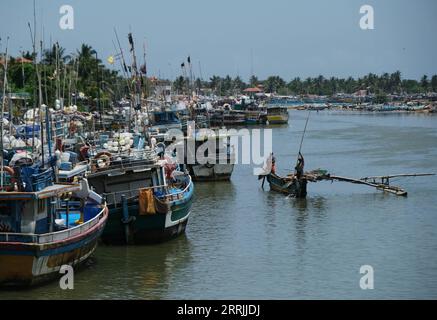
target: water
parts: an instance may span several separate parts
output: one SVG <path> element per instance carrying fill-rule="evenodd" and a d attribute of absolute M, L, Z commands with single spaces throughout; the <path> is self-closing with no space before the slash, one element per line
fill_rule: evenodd
<path fill-rule="evenodd" d="M 336 182 L 309 183 L 307 200 L 288 199 L 282 195 L 268 191 L 267 183 L 263 192 L 257 178 L 252 175 L 252 166 L 236 166 L 231 183 L 196 183 L 195 200 L 186 235 L 162 245 L 137 247 L 99 247 L 91 264 L 84 271 L 76 273 L 74 290 L 61 291 L 57 282 L 30 290 L 0 291 L 0 298 L 49 299 L 55 298 L 78 299 L 131 299 L 254 299 L 365 298 L 437 298 L 437 177 L 421 177 L 392 180 L 410 192 L 407 198 L 382 193 L 369 187 Z M 338 175 L 357 177 L 372 175 L 415 172 L 437 172 L 437 117 L 417 114 L 365 114 L 323 111 L 312 112 L 303 149 L 307 169 L 323 168 Z M 307 111 L 291 111 L 290 126 L 280 126 L 273 128 L 274 148 L 279 173 L 284 173 L 294 166 L 301 135 L 307 115 Z M 359 270 L 361 265 L 372 265 L 375 277 L 373 290 L 362 290 L 359 285 L 360 275 Z"/>

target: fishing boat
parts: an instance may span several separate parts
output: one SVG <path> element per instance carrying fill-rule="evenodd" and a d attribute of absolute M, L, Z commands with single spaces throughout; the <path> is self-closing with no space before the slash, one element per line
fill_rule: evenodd
<path fill-rule="evenodd" d="M 157 111 L 151 112 L 152 118 L 151 127 L 151 131 L 165 132 L 171 129 L 182 129 L 182 124 L 177 112 L 172 110 L 161 110 Z"/>
<path fill-rule="evenodd" d="M 281 106 L 273 106 L 267 108 L 267 120 L 269 124 L 287 124 L 289 119 L 289 115 L 287 107 Z"/>
<path fill-rule="evenodd" d="M 284 177 L 280 177 L 276 173 L 275 159 L 272 153 L 266 161 L 263 171 L 257 178 L 262 180 L 262 189 L 266 178 L 269 183 L 271 190 L 283 193 L 296 198 L 305 198 L 307 194 L 307 182 L 330 181 L 338 181 L 369 186 L 381 191 L 401 196 L 407 196 L 407 191 L 400 187 L 391 185 L 389 180 L 393 178 L 408 177 L 433 176 L 435 173 L 422 173 L 402 174 L 379 176 L 371 176 L 357 179 L 330 174 L 327 170 L 318 169 L 306 172 L 304 172 L 304 158 L 301 152 L 303 141 L 311 110 L 307 118 L 301 140 L 298 155 L 295 172 Z"/>
<path fill-rule="evenodd" d="M 274 173 L 269 173 L 266 177 L 271 189 L 272 190 L 298 198 L 305 198 L 307 194 L 307 178 L 303 177 L 299 179 L 294 175 L 289 175 L 285 177 L 281 177 Z"/>
<path fill-rule="evenodd" d="M 287 175 L 286 177 L 280 177 L 274 173 L 270 173 L 259 177 L 264 179 L 266 178 L 270 185 L 271 190 L 285 194 L 292 197 L 301 198 L 305 198 L 307 194 L 307 182 L 330 181 L 338 181 L 369 186 L 381 191 L 404 197 L 408 195 L 407 191 L 400 187 L 391 185 L 390 178 L 408 177 L 433 176 L 433 173 L 421 173 L 401 174 L 381 176 L 375 176 L 359 178 L 351 178 L 330 174 L 325 170 L 318 169 L 306 172 L 299 178 L 294 174 Z"/>
<path fill-rule="evenodd" d="M 228 110 L 223 113 L 223 120 L 222 125 L 227 126 L 244 126 L 246 123 L 246 116 L 244 111 L 236 110 Z"/>
<path fill-rule="evenodd" d="M 35 166 L 25 166 L 12 168 L 4 166 L 2 172 L 2 189 L 0 193 L 0 286 L 26 286 L 38 284 L 59 277 L 60 266 L 67 265 L 77 268 L 83 264 L 92 254 L 97 246 L 98 240 L 104 229 L 108 216 L 108 210 L 101 197 L 89 189 L 86 179 L 76 183 L 54 183 L 52 168 L 43 170 Z"/>
<path fill-rule="evenodd" d="M 229 135 L 222 135 L 216 134 L 212 135 L 202 134 L 196 134 L 195 137 L 187 138 L 185 147 L 190 145 L 189 140 L 194 140 L 194 148 L 195 154 L 190 154 L 190 148 L 186 148 L 186 156 L 195 160 L 195 164 L 189 164 L 186 158 L 184 163 L 187 163 L 187 167 L 194 181 L 225 181 L 230 180 L 233 172 L 235 161 L 235 153 L 231 148 Z M 201 148 L 205 149 L 204 154 L 205 159 L 199 161 L 196 156 L 198 151 Z M 215 151 L 209 155 L 209 152 L 208 146 Z"/>
<path fill-rule="evenodd" d="M 147 149 L 133 152 L 129 155 L 111 154 L 107 152 L 102 152 L 96 155 L 91 161 L 91 171 L 87 176 L 94 189 L 106 199 L 109 209 L 109 217 L 107 226 L 102 236 L 103 242 L 109 244 L 142 244 L 163 242 L 184 233 L 190 214 L 194 187 L 189 174 L 182 171 L 177 170 L 177 165 L 166 158 L 158 158 L 155 152 Z"/>
<path fill-rule="evenodd" d="M 255 100 L 248 97 L 243 96 L 238 102 L 233 105 L 233 110 L 237 111 L 244 112 L 245 118 L 245 125 L 253 125 L 264 124 L 267 120 L 267 112 L 265 106 L 261 105 Z"/>

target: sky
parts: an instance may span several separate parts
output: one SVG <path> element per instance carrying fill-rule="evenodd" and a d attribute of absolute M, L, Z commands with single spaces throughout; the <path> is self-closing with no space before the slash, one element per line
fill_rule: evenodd
<path fill-rule="evenodd" d="M 247 81 L 252 73 L 262 79 L 272 75 L 278 75 L 288 81 L 295 77 L 305 78 L 318 76 L 357 77 L 365 74 L 401 71 L 403 78 L 419 79 L 424 74 L 430 76 L 437 73 L 437 0 L 431 0 L 220 0 L 68 0 L 36 0 L 37 37 L 44 40 L 44 46 L 57 41 L 70 53 L 75 52 L 82 43 L 87 43 L 97 50 L 103 60 L 114 54 L 115 27 L 127 56 L 129 54 L 127 35 L 131 30 L 134 37 L 139 61 L 143 62 L 143 46 L 145 42 L 148 74 L 173 79 L 181 74 L 180 64 L 190 55 L 194 74 L 206 80 L 213 75 L 240 77 Z M 0 12 L 0 53 L 5 51 L 7 37 L 9 37 L 9 51 L 14 55 L 19 55 L 20 50 L 32 50 L 28 22 L 33 25 L 33 0 L 2 0 Z M 62 5 L 70 5 L 74 10 L 74 30 L 63 30 L 58 26 L 62 15 L 59 11 Z M 374 10 L 374 30 L 362 30 L 359 23 L 362 15 L 359 8 L 364 5 L 371 5 Z M 118 69 L 118 63 L 111 68 Z"/>

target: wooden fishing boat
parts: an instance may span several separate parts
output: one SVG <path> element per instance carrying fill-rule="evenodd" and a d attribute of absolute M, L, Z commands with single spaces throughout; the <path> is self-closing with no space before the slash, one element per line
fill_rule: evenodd
<path fill-rule="evenodd" d="M 370 186 L 382 191 L 394 194 L 398 196 L 407 196 L 407 191 L 397 186 L 390 185 L 390 179 L 395 178 L 404 177 L 430 176 L 434 173 L 424 173 L 402 174 L 365 177 L 360 179 L 344 177 L 330 174 L 325 170 L 319 169 L 313 170 L 308 172 L 304 172 L 304 159 L 301 153 L 302 145 L 310 114 L 309 111 L 305 125 L 300 144 L 297 161 L 294 174 L 290 174 L 285 177 L 281 177 L 275 174 L 276 167 L 273 152 L 267 160 L 262 174 L 258 175 L 259 179 L 263 179 L 262 186 L 263 188 L 266 177 L 270 185 L 271 190 L 283 193 L 298 198 L 304 198 L 307 194 L 307 182 L 330 181 L 339 181 Z"/>
<path fill-rule="evenodd" d="M 37 172 L 32 168 L 23 168 L 19 174 L 10 176 L 8 182 L 4 185 L 9 187 L 0 192 L 0 286 L 26 286 L 38 284 L 62 276 L 59 272 L 62 265 L 69 265 L 76 268 L 83 264 L 91 255 L 97 246 L 98 240 L 104 229 L 108 215 L 108 210 L 101 197 L 89 190 L 87 181 L 83 180 L 78 184 L 64 183 L 66 184 L 53 183 L 51 170 Z"/>
<path fill-rule="evenodd" d="M 266 177 L 269 184 L 271 190 L 286 194 L 293 197 L 300 198 L 305 198 L 307 194 L 307 178 L 303 177 L 299 179 L 293 175 L 290 175 L 285 177 L 281 177 L 274 173 L 270 173 L 264 177 Z"/>
<path fill-rule="evenodd" d="M 267 110 L 267 120 L 269 124 L 287 124 L 289 119 L 289 115 L 287 107 L 278 106 L 274 106 L 272 107 L 268 107 Z"/>
<path fill-rule="evenodd" d="M 270 189 L 279 192 L 298 198 L 304 198 L 307 193 L 307 182 L 330 181 L 338 181 L 364 185 L 376 188 L 378 190 L 400 196 L 407 196 L 407 191 L 400 187 L 391 185 L 390 178 L 407 177 L 430 176 L 435 175 L 432 173 L 423 173 L 401 174 L 382 176 L 376 176 L 366 177 L 358 179 L 345 177 L 330 174 L 325 170 L 317 169 L 307 172 L 305 172 L 300 179 L 296 178 L 295 174 L 291 174 L 285 177 L 280 177 L 273 173 L 261 176 L 258 178 L 266 178 L 270 185 Z"/>
<path fill-rule="evenodd" d="M 246 116 L 244 111 L 234 110 L 228 110 L 230 111 L 225 111 L 223 114 L 223 125 L 226 126 L 244 126 L 246 123 Z"/>
<path fill-rule="evenodd" d="M 117 156 L 106 155 L 105 160 L 112 162 L 103 168 L 93 165 L 94 169 L 88 176 L 89 181 L 96 191 L 105 197 L 109 208 L 109 217 L 107 226 L 102 236 L 103 242 L 109 244 L 142 244 L 163 242 L 182 234 L 185 230 L 191 210 L 194 187 L 189 174 L 175 170 L 175 166 L 169 165 L 165 160 L 158 160 L 153 157 L 134 160 L 132 156 L 124 158 Z M 96 163 L 100 160 L 98 155 L 91 162 Z"/>
<path fill-rule="evenodd" d="M 264 124 L 267 120 L 267 112 L 262 109 L 249 109 L 244 111 L 245 113 L 245 124 L 248 125 L 253 125 Z"/>

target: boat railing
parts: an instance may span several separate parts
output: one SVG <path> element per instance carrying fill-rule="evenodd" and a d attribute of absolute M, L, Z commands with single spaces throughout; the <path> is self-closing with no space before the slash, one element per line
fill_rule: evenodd
<path fill-rule="evenodd" d="M 117 196 L 121 196 L 124 195 L 128 197 L 128 199 L 131 198 L 138 196 L 140 190 L 147 190 L 165 188 L 169 186 L 165 185 L 160 185 L 158 186 L 153 186 L 134 189 L 125 190 L 112 192 L 108 193 L 103 193 L 102 196 L 106 199 L 108 203 L 112 203 L 113 204 L 117 207 Z M 110 201 L 108 200 L 112 200 L 112 202 Z"/>
<path fill-rule="evenodd" d="M 101 196 L 104 196 L 108 202 L 114 204 L 117 208 L 117 196 L 125 195 L 129 198 L 133 198 L 138 196 L 140 190 L 150 190 L 161 189 L 163 188 L 168 189 L 170 185 L 160 185 L 158 186 L 154 186 L 146 187 L 142 188 L 119 191 L 109 193 L 105 193 Z M 181 191 L 162 195 L 156 196 L 159 200 L 165 200 L 174 201 L 182 198 L 183 194 L 187 192 L 192 186 L 192 181 L 191 176 L 188 175 L 188 180 L 185 187 Z M 111 201 L 108 200 L 113 200 Z"/>
<path fill-rule="evenodd" d="M 132 153 L 130 154 L 124 153 L 116 154 L 112 154 L 109 158 L 109 164 L 103 167 L 99 167 L 98 163 L 98 159 L 94 158 L 90 160 L 90 164 L 93 171 L 98 171 L 96 172 L 115 169 L 122 169 L 129 168 L 135 166 L 151 166 L 155 164 L 158 159 L 155 153 L 139 151 L 144 155 L 148 155 L 146 154 L 149 153 L 149 157 L 143 158 L 145 157 L 139 158 L 134 157 Z M 123 156 L 125 158 L 119 158 Z"/>
<path fill-rule="evenodd" d="M 184 189 L 178 192 L 173 193 L 164 195 L 159 197 L 159 199 L 165 199 L 170 201 L 174 201 L 182 198 L 184 194 L 190 190 L 191 187 L 192 189 L 192 179 L 190 175 L 188 175 L 188 180 Z"/>
<path fill-rule="evenodd" d="M 65 240 L 72 237 L 79 235 L 97 225 L 103 217 L 106 209 L 106 204 L 99 213 L 93 218 L 84 223 L 74 227 L 59 231 L 45 234 L 13 233 L 0 233 L 0 242 L 17 242 L 42 244 L 46 244 L 59 241 Z"/>

